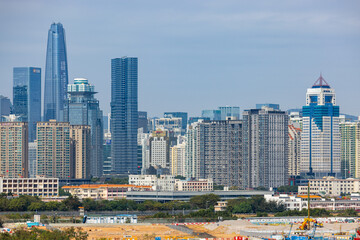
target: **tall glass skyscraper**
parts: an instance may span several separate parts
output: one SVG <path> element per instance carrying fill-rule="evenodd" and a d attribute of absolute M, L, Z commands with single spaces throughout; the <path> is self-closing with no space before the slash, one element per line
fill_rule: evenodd
<path fill-rule="evenodd" d="M 32 67 L 14 67 L 13 70 L 13 114 L 21 117 L 22 121 L 28 122 L 29 134 L 29 141 L 32 142 L 36 139 L 36 123 L 41 120 L 41 69 Z"/>
<path fill-rule="evenodd" d="M 48 40 L 46 60 L 45 79 L 44 107 L 44 121 L 48 121 L 50 119 L 55 119 L 58 121 L 63 121 L 63 110 L 65 101 L 67 97 L 66 93 L 68 82 L 68 77 L 67 58 L 65 40 L 65 31 L 61 23 L 53 23 L 50 28 L 48 34 Z"/>
<path fill-rule="evenodd" d="M 329 84 L 320 76 L 313 86 L 307 90 L 306 97 L 306 106 L 303 106 L 303 130 L 301 136 L 301 151 L 300 174 L 305 177 L 314 178 L 312 177 L 318 178 L 326 176 L 332 176 L 341 177 L 341 142 L 339 126 L 339 106 L 335 106 L 336 102 L 334 89 L 330 88 Z"/>
<path fill-rule="evenodd" d="M 89 125 L 91 128 L 90 172 L 91 176 L 101 177 L 103 173 L 103 121 L 102 119 L 103 115 L 101 109 L 100 111 L 99 102 L 94 96 L 96 93 L 94 87 L 88 83 L 88 80 L 84 78 L 74 78 L 74 84 L 68 84 L 68 98 L 64 106 L 64 122 L 70 122 L 71 125 Z"/>
<path fill-rule="evenodd" d="M 137 139 L 138 117 L 138 59 L 135 57 L 124 57 L 120 58 L 111 59 L 111 122 L 112 144 L 111 150 L 112 160 L 112 172 L 116 174 L 137 174 Z"/>

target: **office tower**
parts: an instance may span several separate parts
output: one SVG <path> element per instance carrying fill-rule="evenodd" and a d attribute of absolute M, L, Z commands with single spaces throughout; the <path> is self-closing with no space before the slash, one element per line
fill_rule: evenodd
<path fill-rule="evenodd" d="M 91 146 L 91 135 L 90 126 L 84 125 L 70 125 L 70 135 L 71 141 L 72 153 L 74 177 L 76 179 L 90 179 L 90 159 L 91 150 L 90 152 Z"/>
<path fill-rule="evenodd" d="M 124 57 L 122 58 L 116 58 L 111 60 L 111 122 L 112 144 L 112 161 L 113 173 L 118 174 L 137 174 L 137 139 L 138 117 L 138 59 L 134 57 Z"/>
<path fill-rule="evenodd" d="M 185 173 L 186 177 L 193 177 L 197 179 L 213 179 L 214 183 L 226 186 L 236 186 L 244 189 L 242 178 L 243 178 L 242 149 L 242 122 L 238 120 L 232 120 L 230 121 L 202 121 L 194 123 L 190 126 L 187 133 L 186 156 L 186 160 Z"/>
<path fill-rule="evenodd" d="M 209 118 L 211 120 L 221 120 L 221 111 L 219 110 L 202 110 L 202 117 Z"/>
<path fill-rule="evenodd" d="M 176 118 L 170 117 L 168 118 L 158 118 L 154 120 L 155 122 L 155 130 L 159 130 L 159 129 L 163 130 L 167 130 L 173 132 L 175 136 L 180 136 L 182 132 L 182 118 Z"/>
<path fill-rule="evenodd" d="M 289 121 L 290 123 L 288 126 L 289 137 L 288 138 L 288 175 L 291 176 L 299 176 L 300 174 L 300 162 L 301 150 L 300 152 L 301 146 L 301 132 L 300 125 L 296 123 L 291 123 L 293 122 Z"/>
<path fill-rule="evenodd" d="M 164 115 L 165 118 L 181 118 L 182 120 L 182 133 L 185 134 L 187 126 L 188 120 L 188 113 L 186 112 L 165 112 Z"/>
<path fill-rule="evenodd" d="M 55 120 L 51 120 L 47 122 L 38 122 L 37 125 L 37 167 L 37 175 L 43 175 L 46 177 L 54 177 L 62 179 L 69 179 L 74 177 L 73 170 L 73 157 L 71 140 L 70 135 L 70 124 L 67 122 L 58 122 Z"/>
<path fill-rule="evenodd" d="M 151 135 L 149 140 L 150 152 L 150 166 L 157 168 L 162 167 L 160 168 L 165 168 L 170 169 L 170 144 L 169 137 L 167 131 L 154 131 Z"/>
<path fill-rule="evenodd" d="M 340 154 L 341 150 L 341 143 L 339 127 L 339 106 L 335 106 L 336 101 L 335 96 L 335 90 L 331 88 L 321 75 L 311 88 L 307 89 L 306 98 L 306 106 L 303 106 L 303 129 L 301 139 L 301 175 L 308 178 L 319 178 L 330 175 L 336 177 L 340 177 L 341 173 L 341 158 Z"/>
<path fill-rule="evenodd" d="M 0 123 L 2 120 L 3 116 L 7 116 L 10 115 L 11 111 L 11 104 L 10 99 L 4 96 L 0 95 Z"/>
<path fill-rule="evenodd" d="M 208 117 L 189 117 L 189 118 L 188 122 L 189 126 L 193 123 L 200 121 L 208 121 L 212 120 Z"/>
<path fill-rule="evenodd" d="M 248 167 L 246 174 L 244 174 L 246 187 L 248 188 L 256 188 L 261 186 L 267 188 L 287 185 L 288 179 L 288 116 L 284 111 L 276 110 L 270 108 L 264 107 L 261 109 L 257 109 L 245 110 L 243 113 L 243 164 Z"/>
<path fill-rule="evenodd" d="M 341 174 L 343 178 L 354 178 L 358 175 L 356 174 L 357 166 L 360 167 L 358 161 L 357 155 L 359 155 L 359 145 L 360 143 L 357 138 L 357 133 L 360 127 L 360 122 L 344 122 L 339 125 L 341 137 Z"/>
<path fill-rule="evenodd" d="M 148 133 L 148 123 L 147 112 L 143 111 L 138 111 L 138 129 L 141 128 L 143 128 L 143 133 Z"/>
<path fill-rule="evenodd" d="M 185 176 L 185 166 L 186 156 L 185 152 L 186 146 L 186 142 L 183 142 L 171 147 L 170 161 L 171 163 L 171 174 L 175 176 L 179 175 L 181 176 Z"/>
<path fill-rule="evenodd" d="M 9 121 L 7 122 L 0 122 L 0 159 L 0 174 L 10 178 L 28 177 L 28 122 L 21 122 Z"/>
<path fill-rule="evenodd" d="M 263 103 L 265 104 L 256 104 L 256 109 L 262 109 L 262 107 L 264 107 L 271 108 L 276 110 L 280 110 L 280 108 L 279 104 Z"/>
<path fill-rule="evenodd" d="M 72 125 L 89 125 L 91 128 L 91 138 L 90 161 L 90 174 L 95 177 L 101 177 L 103 173 L 103 139 L 104 135 L 103 130 L 103 114 L 99 106 L 99 101 L 93 96 L 96 94 L 94 86 L 88 83 L 88 80 L 84 78 L 74 78 L 74 84 L 68 84 L 68 98 L 64 105 L 64 121 L 68 122 Z"/>
<path fill-rule="evenodd" d="M 227 120 L 228 117 L 231 117 L 233 119 L 240 119 L 240 108 L 235 106 L 231 107 L 230 106 L 227 106 L 223 107 L 219 107 L 219 109 L 221 113 L 221 120 Z"/>
<path fill-rule="evenodd" d="M 58 121 L 63 121 L 63 110 L 65 101 L 67 97 L 68 74 L 67 57 L 65 39 L 65 31 L 61 23 L 53 23 L 50 28 L 48 32 L 48 37 L 46 57 L 45 80 L 44 103 L 44 120 L 47 121 L 51 119 L 55 119 Z"/>
<path fill-rule="evenodd" d="M 41 69 L 32 67 L 14 67 L 13 70 L 13 114 L 21 117 L 23 121 L 28 122 L 29 134 L 29 141 L 32 142 L 36 139 L 36 123 L 41 120 Z"/>
<path fill-rule="evenodd" d="M 29 142 L 28 151 L 28 159 L 29 177 L 31 178 L 35 178 L 36 176 L 36 168 L 37 164 L 36 163 L 37 145 L 37 141 L 36 140 L 33 142 Z"/>
<path fill-rule="evenodd" d="M 141 149 L 141 174 L 144 174 L 146 171 L 150 166 L 150 141 L 149 143 L 150 138 L 150 134 L 148 133 L 144 133 L 142 128 L 139 128 L 138 131 L 138 135 L 137 139 L 138 143 L 138 151 L 140 147 Z M 138 157 L 139 156 L 139 152 L 138 153 Z"/>

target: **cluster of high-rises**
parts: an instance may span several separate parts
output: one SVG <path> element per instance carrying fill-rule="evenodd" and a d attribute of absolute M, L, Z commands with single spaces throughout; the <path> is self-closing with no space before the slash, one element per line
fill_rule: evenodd
<path fill-rule="evenodd" d="M 355 121 L 350 122 L 340 116 L 339 108 L 336 104 L 335 92 L 321 76 L 312 87 L 307 90 L 305 106 L 301 109 L 290 111 L 282 111 L 278 104 L 257 104 L 255 108 L 240 112 L 240 108 L 235 106 L 222 106 L 215 109 L 203 110 L 201 116 L 191 117 L 185 112 L 165 112 L 162 117 L 149 118 L 146 112 L 138 111 L 138 59 L 134 57 L 115 58 L 111 60 L 111 113 L 105 119 L 95 96 L 95 88 L 84 78 L 75 78 L 73 83 L 68 83 L 68 69 L 64 27 L 60 23 L 54 24 L 49 29 L 46 60 L 43 114 L 41 110 L 42 100 L 41 69 L 34 67 L 15 67 L 13 71 L 13 105 L 5 96 L 0 96 L 1 131 L 0 162 L 0 174 L 9 177 L 34 177 L 38 175 L 68 180 L 115 175 L 119 176 L 143 174 L 178 175 L 188 178 L 199 179 L 211 179 L 215 184 L 242 189 L 267 188 L 282 186 L 301 179 L 316 178 L 325 176 L 344 177 L 360 177 L 360 123 Z"/>

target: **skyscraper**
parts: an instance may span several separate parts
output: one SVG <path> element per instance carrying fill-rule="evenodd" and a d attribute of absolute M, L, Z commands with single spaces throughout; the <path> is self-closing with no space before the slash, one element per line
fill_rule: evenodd
<path fill-rule="evenodd" d="M 137 174 L 137 139 L 138 117 L 138 59 L 135 57 L 123 57 L 121 58 L 116 58 L 111 60 L 111 116 L 112 150 L 113 173 L 120 174 Z"/>
<path fill-rule="evenodd" d="M 68 78 L 67 55 L 66 51 L 65 36 L 65 31 L 61 23 L 53 23 L 50 28 L 48 34 L 48 38 L 46 58 L 45 81 L 44 106 L 44 120 L 47 121 L 51 119 L 55 119 L 58 121 L 62 121 L 63 116 L 62 115 L 63 113 L 64 103 L 67 97 L 66 90 L 67 92 Z"/>
<path fill-rule="evenodd" d="M 72 150 L 73 157 L 72 155 L 73 160 L 74 178 L 77 179 L 90 179 L 90 159 L 91 150 L 90 152 L 91 141 L 90 126 L 84 125 L 72 125 L 70 128 L 70 137 L 72 141 L 72 145 L 73 151 Z"/>
<path fill-rule="evenodd" d="M 74 84 L 68 84 L 68 98 L 64 105 L 64 122 L 70 122 L 71 125 L 89 125 L 91 128 L 90 173 L 93 176 L 97 177 L 101 177 L 103 173 L 103 115 L 101 109 L 100 111 L 99 102 L 94 96 L 96 93 L 93 85 L 89 84 L 87 79 L 83 78 L 74 78 Z"/>
<path fill-rule="evenodd" d="M 41 120 L 41 69 L 32 67 L 14 67 L 13 70 L 13 114 L 21 117 L 23 121 L 28 122 L 29 134 L 29 141 L 32 142 L 36 139 L 36 123 Z"/>
<path fill-rule="evenodd" d="M 10 99 L 4 96 L 0 95 L 0 123 L 2 120 L 3 116 L 7 116 L 10 115 L 11 109 L 11 104 Z"/>
<path fill-rule="evenodd" d="M 264 107 L 261 109 L 253 109 L 244 111 L 243 116 L 243 164 L 248 168 L 244 175 L 244 179 L 247 188 L 254 188 L 262 186 L 267 188 L 287 185 L 288 177 L 288 115 L 283 111 L 277 110 L 270 108 Z"/>
<path fill-rule="evenodd" d="M 359 161 L 358 163 L 360 153 L 359 152 L 360 148 L 360 144 L 357 133 L 359 132 L 360 126 L 360 122 L 344 122 L 340 124 L 341 142 L 341 174 L 343 178 L 351 178 L 358 177 Z"/>
<path fill-rule="evenodd" d="M 306 106 L 303 106 L 303 129 L 301 137 L 301 163 L 300 170 L 302 176 L 311 178 L 313 177 L 318 178 L 329 175 L 332 176 L 340 177 L 341 173 L 341 161 L 340 157 L 341 147 L 341 143 L 339 127 L 339 106 L 335 106 L 336 101 L 335 96 L 335 92 L 323 78 L 321 75 L 320 76 L 312 87 L 312 88 L 307 89 L 306 98 Z"/>

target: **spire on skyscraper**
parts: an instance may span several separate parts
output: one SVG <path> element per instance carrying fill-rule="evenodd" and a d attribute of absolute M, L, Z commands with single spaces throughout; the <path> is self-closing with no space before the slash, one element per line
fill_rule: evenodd
<path fill-rule="evenodd" d="M 320 75 L 320 76 L 313 85 L 312 88 L 330 88 L 330 86 L 325 80 L 322 76 L 321 72 Z"/>

